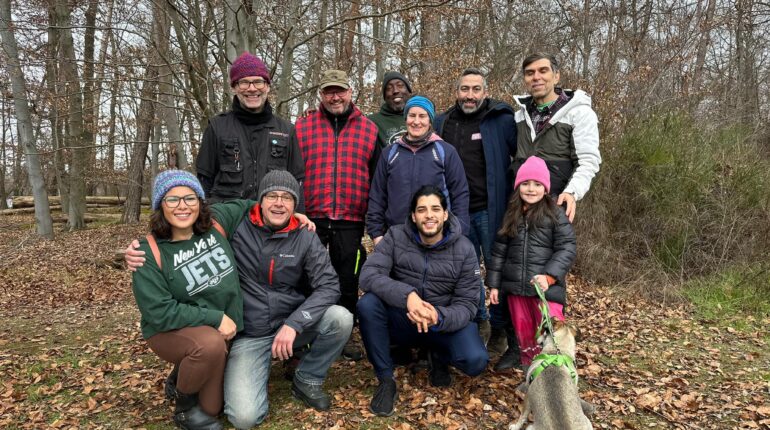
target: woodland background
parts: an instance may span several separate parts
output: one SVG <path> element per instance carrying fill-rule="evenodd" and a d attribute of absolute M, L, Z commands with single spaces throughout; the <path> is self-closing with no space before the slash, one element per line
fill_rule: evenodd
<path fill-rule="evenodd" d="M 326 67 L 347 70 L 354 82 L 354 100 L 365 113 L 377 111 L 381 102 L 380 79 L 386 71 L 397 70 L 409 77 L 416 92 L 430 96 L 442 111 L 453 104 L 455 79 L 465 67 L 479 67 L 487 73 L 492 97 L 508 101 L 522 92 L 520 61 L 533 50 L 555 53 L 562 62 L 561 85 L 588 91 L 600 119 L 602 169 L 577 211 L 578 261 L 575 318 L 592 326 L 581 360 L 592 398 L 599 404 L 601 428 L 757 428 L 770 425 L 770 372 L 767 353 L 770 301 L 770 2 L 754 0 L 658 0 L 504 1 L 496 0 L 386 1 L 296 0 L 248 2 L 230 0 L 150 1 L 0 0 L 0 238 L 0 316 L 10 322 L 0 338 L 3 385 L 0 390 L 0 424 L 19 427 L 82 426 L 98 413 L 97 427 L 120 428 L 141 423 L 148 394 L 153 396 L 150 422 L 167 420 L 159 391 L 164 371 L 137 336 L 136 312 L 131 303 L 129 276 L 111 268 L 112 252 L 143 232 L 148 209 L 140 203 L 158 169 L 175 166 L 192 170 L 206 119 L 228 108 L 232 97 L 226 78 L 230 62 L 246 49 L 262 57 L 272 72 L 271 103 L 288 119 L 318 103 L 315 82 Z M 477 403 L 462 395 L 415 405 L 423 412 L 385 425 L 445 428 L 452 419 L 469 428 L 494 426 L 519 415 L 496 402 L 486 380 L 480 385 L 465 381 Z M 331 418 L 289 407 L 287 416 L 305 420 L 301 427 L 359 427 L 372 386 L 344 381 L 354 404 Z M 34 195 L 34 216 L 5 211 L 6 197 Z M 119 196 L 127 202 L 109 217 L 85 196 Z M 684 365 L 680 353 L 695 356 L 696 375 L 662 378 Z M 447 408 L 468 411 L 470 422 L 453 416 Z M 644 412 L 639 422 L 618 417 Z M 132 360 L 136 358 L 158 365 L 149 368 Z M 596 370 L 596 363 L 621 370 Z M 652 355 L 647 346 L 665 349 Z"/>

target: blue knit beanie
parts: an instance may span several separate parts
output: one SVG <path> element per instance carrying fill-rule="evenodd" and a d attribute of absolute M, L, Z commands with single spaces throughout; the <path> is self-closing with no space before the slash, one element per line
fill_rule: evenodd
<path fill-rule="evenodd" d="M 169 190 L 178 186 L 186 186 L 193 190 L 200 199 L 205 199 L 205 194 L 201 185 L 197 178 L 189 172 L 181 170 L 172 170 L 174 169 L 161 172 L 156 176 L 153 189 L 152 198 L 152 210 L 160 208 L 162 199 Z"/>
<path fill-rule="evenodd" d="M 435 112 L 433 103 L 427 98 L 423 96 L 412 96 L 406 103 L 404 109 L 404 117 L 406 118 L 411 107 L 419 107 L 423 109 L 428 113 L 430 120 L 431 124 L 433 124 L 435 116 Z"/>

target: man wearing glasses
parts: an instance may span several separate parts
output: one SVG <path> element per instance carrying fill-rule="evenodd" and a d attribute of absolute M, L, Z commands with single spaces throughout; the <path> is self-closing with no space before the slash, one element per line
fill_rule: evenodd
<path fill-rule="evenodd" d="M 377 143 L 377 128 L 352 102 L 352 92 L 347 74 L 340 70 L 327 70 L 322 74 L 319 86 L 320 108 L 297 121 L 297 136 L 305 164 L 304 196 L 307 216 L 315 223 L 317 233 L 322 243 L 328 247 L 332 264 L 339 277 L 341 292 L 339 304 L 355 315 L 356 305 L 358 298 L 358 273 L 365 260 L 366 253 L 361 244 L 370 184 L 381 151 Z M 345 358 L 355 360 L 362 359 L 361 348 L 348 343 L 342 353 Z"/>
<path fill-rule="evenodd" d="M 275 115 L 268 99 L 271 81 L 267 67 L 259 58 L 245 51 L 231 66 L 229 75 L 231 87 L 235 94 L 230 111 L 222 113 L 210 119 L 209 124 L 204 133 L 196 164 L 197 175 L 210 202 L 218 202 L 241 198 L 255 200 L 259 182 L 267 172 L 275 170 L 288 170 L 301 185 L 304 178 L 304 164 L 300 153 L 294 126 L 289 122 Z M 304 206 L 301 200 L 297 208 L 298 212 L 303 212 Z"/>

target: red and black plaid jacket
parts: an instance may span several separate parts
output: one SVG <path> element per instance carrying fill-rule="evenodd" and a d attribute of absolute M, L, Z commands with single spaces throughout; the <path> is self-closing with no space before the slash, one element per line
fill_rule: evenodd
<path fill-rule="evenodd" d="M 296 133 L 305 164 L 304 190 L 306 215 L 312 218 L 328 218 L 334 220 L 364 221 L 367 209 L 370 181 L 377 159 L 377 129 L 375 124 L 365 117 L 357 107 L 353 106 L 353 110 L 344 126 L 336 138 L 332 125 L 320 105 L 318 110 L 307 117 L 298 119 L 296 126 Z"/>

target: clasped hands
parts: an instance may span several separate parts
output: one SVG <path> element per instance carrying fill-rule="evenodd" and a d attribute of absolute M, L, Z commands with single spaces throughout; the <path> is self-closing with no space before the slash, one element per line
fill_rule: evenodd
<path fill-rule="evenodd" d="M 430 327 L 438 324 L 438 312 L 434 307 L 434 306 L 420 298 L 417 293 L 411 292 L 407 298 L 407 316 L 412 323 L 416 325 L 419 333 L 427 333 Z"/>

